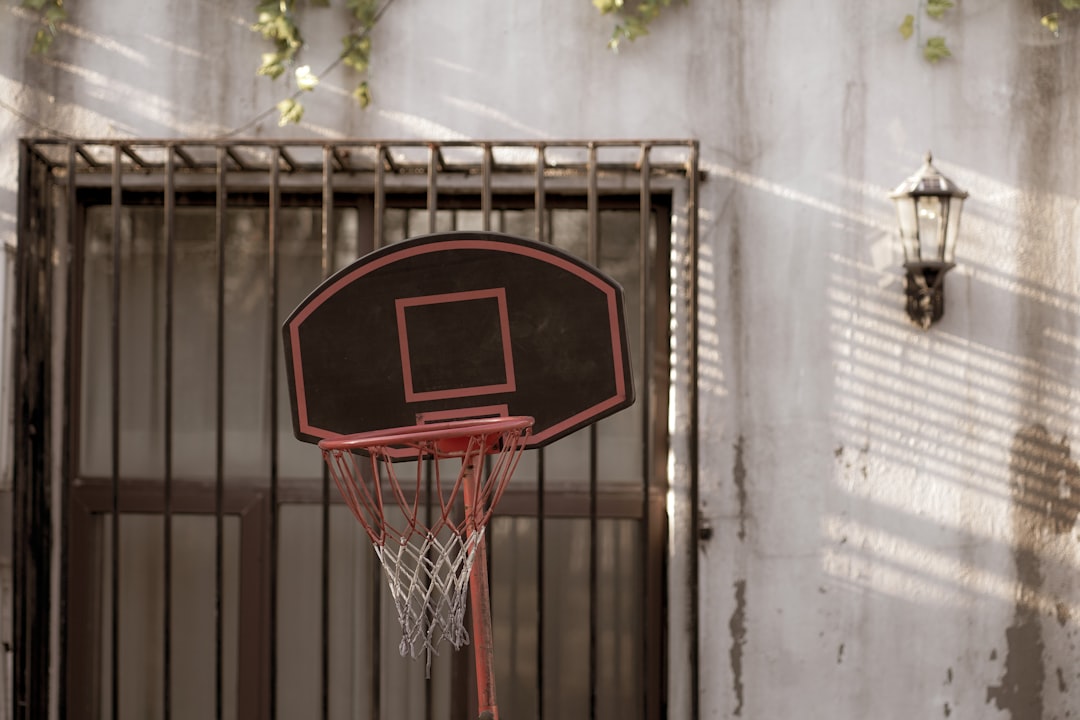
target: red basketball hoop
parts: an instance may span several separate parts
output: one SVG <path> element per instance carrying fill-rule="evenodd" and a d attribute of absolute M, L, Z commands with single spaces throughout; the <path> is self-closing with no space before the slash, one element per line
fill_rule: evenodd
<path fill-rule="evenodd" d="M 492 649 L 484 532 L 519 460 L 534 419 L 530 417 L 495 417 L 434 423 L 350 435 L 318 442 L 325 460 L 345 502 L 367 532 L 386 574 L 402 628 L 401 653 L 416 657 L 423 650 L 430 673 L 431 657 L 444 639 L 457 649 L 470 641 L 464 622 L 467 592 L 471 592 L 480 711 L 496 716 L 492 667 Z M 399 477 L 394 459 L 405 448 L 416 455 L 410 475 Z M 454 477 L 443 477 L 440 460 L 461 459 Z M 396 522 L 383 510 L 396 504 L 402 518 Z M 492 459 L 486 473 L 484 459 Z"/>

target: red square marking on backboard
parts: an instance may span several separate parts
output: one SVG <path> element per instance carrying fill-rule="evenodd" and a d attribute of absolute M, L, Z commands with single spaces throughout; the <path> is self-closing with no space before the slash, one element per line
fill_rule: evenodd
<path fill-rule="evenodd" d="M 489 289 L 404 298 L 400 298 L 395 301 L 405 400 L 411 402 L 471 397 L 516 391 L 516 384 L 510 337 L 505 287 Z M 406 316 L 406 309 L 412 307 L 470 301 L 479 299 L 493 299 L 497 302 L 499 321 L 499 335 L 505 371 L 505 382 L 493 384 L 468 386 L 431 391 L 416 391 L 414 382 Z"/>

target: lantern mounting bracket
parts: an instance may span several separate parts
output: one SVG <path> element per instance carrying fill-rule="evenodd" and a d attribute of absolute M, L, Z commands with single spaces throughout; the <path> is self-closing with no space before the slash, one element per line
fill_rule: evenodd
<path fill-rule="evenodd" d="M 910 319 L 925 330 L 944 315 L 944 278 L 947 272 L 955 267 L 955 263 L 933 261 L 905 262 L 905 276 L 906 310 Z"/>

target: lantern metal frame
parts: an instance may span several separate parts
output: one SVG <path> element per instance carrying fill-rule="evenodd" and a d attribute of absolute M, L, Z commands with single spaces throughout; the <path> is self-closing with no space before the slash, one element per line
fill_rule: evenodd
<path fill-rule="evenodd" d="M 949 270 L 955 267 L 955 250 L 963 202 L 969 195 L 933 166 L 931 153 L 927 153 L 922 167 L 898 186 L 889 196 L 896 205 L 899 223 L 900 240 L 904 255 L 906 310 L 911 320 L 924 329 L 942 318 L 945 306 L 944 279 Z"/>

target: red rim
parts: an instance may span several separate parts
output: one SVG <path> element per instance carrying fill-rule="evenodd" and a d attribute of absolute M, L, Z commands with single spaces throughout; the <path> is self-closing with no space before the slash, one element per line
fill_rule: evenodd
<path fill-rule="evenodd" d="M 533 425 L 534 418 L 526 416 L 512 416 L 508 417 L 492 417 L 438 422 L 360 433 L 322 440 L 317 444 L 321 450 L 351 450 L 382 446 L 407 445 L 420 442 L 484 436 L 508 432 L 525 430 Z"/>

